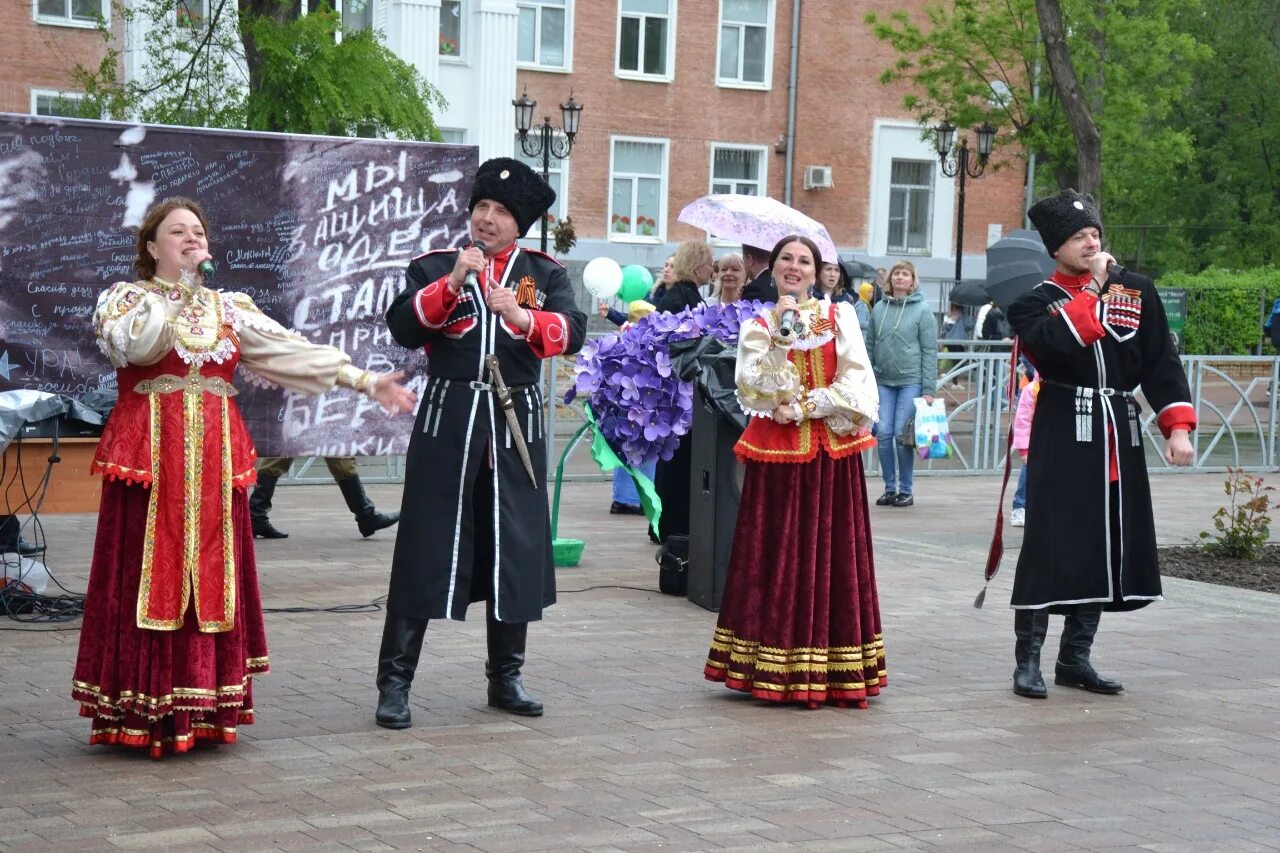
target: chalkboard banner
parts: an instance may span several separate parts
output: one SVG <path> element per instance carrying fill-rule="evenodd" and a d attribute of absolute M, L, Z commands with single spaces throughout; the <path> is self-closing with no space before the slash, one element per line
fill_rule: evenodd
<path fill-rule="evenodd" d="M 248 293 L 263 311 L 317 343 L 332 344 L 349 353 L 356 365 L 375 371 L 406 369 L 409 387 L 422 392 L 425 357 L 402 349 L 390 339 L 382 315 L 403 286 L 408 260 L 425 251 L 466 244 L 470 186 L 477 164 L 476 147 L 134 125 L 0 113 L 0 390 L 33 389 L 78 397 L 94 389 L 114 387 L 115 374 L 95 343 L 90 319 L 100 291 L 118 281 L 134 281 L 135 230 L 150 203 L 174 195 L 190 196 L 202 204 L 210 222 L 210 250 L 216 265 L 215 288 Z M 318 398 L 242 384 L 238 400 L 261 455 L 393 455 L 405 453 L 412 424 L 408 416 L 386 417 L 374 403 L 341 388 Z"/>

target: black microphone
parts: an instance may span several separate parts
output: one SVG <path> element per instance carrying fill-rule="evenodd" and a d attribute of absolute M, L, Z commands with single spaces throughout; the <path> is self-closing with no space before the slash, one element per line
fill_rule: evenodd
<path fill-rule="evenodd" d="M 210 280 L 213 276 L 215 272 L 215 266 L 209 258 L 199 263 L 198 269 L 206 281 Z"/>
<path fill-rule="evenodd" d="M 1117 263 L 1112 262 L 1107 264 L 1107 271 L 1110 278 L 1122 278 L 1127 275 L 1128 272 L 1126 268 Z"/>
<path fill-rule="evenodd" d="M 794 328 L 798 317 L 796 309 L 788 309 L 782 313 L 780 318 L 778 335 L 783 338 L 790 338 L 794 333 Z"/>
<path fill-rule="evenodd" d="M 473 268 L 468 270 L 464 278 L 464 285 L 478 286 L 478 280 L 476 272 Z M 484 242 L 476 240 L 471 244 L 471 248 L 479 249 L 483 253 L 487 250 Z"/>

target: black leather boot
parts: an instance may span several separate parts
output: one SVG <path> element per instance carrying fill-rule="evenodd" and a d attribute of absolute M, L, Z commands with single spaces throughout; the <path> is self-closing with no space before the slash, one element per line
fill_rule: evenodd
<path fill-rule="evenodd" d="M 417 665 L 428 620 L 398 616 L 388 610 L 380 648 L 377 682 L 379 698 L 375 719 L 379 726 L 392 729 L 403 729 L 411 726 L 411 714 L 408 701 L 410 687 Z"/>
<path fill-rule="evenodd" d="M 380 513 L 367 495 L 359 477 L 355 476 L 349 479 L 338 481 L 338 485 L 349 509 L 354 513 L 360 534 L 367 538 L 377 531 L 395 525 L 399 519 L 399 512 Z"/>
<path fill-rule="evenodd" d="M 255 487 L 249 497 L 249 507 L 254 537 L 262 539 L 279 539 L 288 538 L 288 534 L 277 529 L 269 522 L 269 514 L 272 504 L 272 500 L 279 478 L 273 475 L 260 473 Z"/>
<path fill-rule="evenodd" d="M 1083 689 L 1091 692 L 1110 695 L 1120 693 L 1123 689 L 1122 683 L 1102 677 L 1094 670 L 1089 659 L 1091 646 L 1100 621 L 1101 605 L 1081 605 L 1066 616 L 1055 673 L 1055 684 Z"/>
<path fill-rule="evenodd" d="M 21 534 L 21 526 L 14 515 L 2 515 L 0 519 L 0 553 L 16 552 L 21 556 L 28 556 L 44 552 L 44 547 L 28 541 Z"/>
<path fill-rule="evenodd" d="M 1013 677 L 1015 695 L 1032 698 L 1047 698 L 1047 688 L 1040 671 L 1040 658 L 1041 648 L 1047 632 L 1049 617 L 1048 611 L 1041 609 L 1016 609 L 1014 623 L 1016 637 L 1015 654 L 1017 665 Z"/>
<path fill-rule="evenodd" d="M 525 716 L 542 716 L 544 708 L 542 703 L 524 690 L 520 673 L 525 659 L 525 650 L 528 622 L 517 623 L 501 622 L 490 615 L 487 622 L 487 636 L 488 658 L 486 665 L 486 673 L 488 680 L 488 705 L 515 714 Z"/>

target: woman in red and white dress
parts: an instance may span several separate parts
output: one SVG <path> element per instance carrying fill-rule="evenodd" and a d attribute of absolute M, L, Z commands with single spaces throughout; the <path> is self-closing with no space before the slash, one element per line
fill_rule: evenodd
<path fill-rule="evenodd" d="M 790 235 L 775 246 L 769 265 L 780 296 L 777 305 L 741 326 L 736 373 L 739 401 L 752 418 L 735 450 L 746 471 L 722 605 L 704 672 L 706 678 L 769 701 L 862 706 L 886 684 L 885 658 L 873 563 L 867 498 L 860 452 L 874 446 L 869 426 L 877 417 L 878 392 L 853 306 L 809 297 L 820 262 L 820 250 L 807 239 Z M 796 317 L 789 336 L 780 321 L 787 314 Z"/>
<path fill-rule="evenodd" d="M 206 288 L 197 267 L 209 258 L 207 221 L 198 203 L 186 198 L 169 198 L 151 207 L 139 229 L 135 265 L 140 281 L 116 284 L 101 293 L 93 320 L 98 343 L 116 370 L 119 397 L 96 451 L 93 468 L 104 480 L 72 694 L 92 722 L 91 743 L 147 748 L 154 758 L 191 749 L 197 743 L 234 743 L 238 724 L 253 723 L 252 675 L 267 672 L 268 662 L 246 490 L 254 481 L 256 452 L 234 399 L 238 390 L 230 383 L 237 366 L 255 383 L 318 395 L 339 385 L 365 394 L 388 409 L 412 412 L 416 396 L 398 383 L 400 373 L 375 375 L 352 365 L 350 357 L 336 348 L 313 344 L 263 314 L 246 294 Z"/>

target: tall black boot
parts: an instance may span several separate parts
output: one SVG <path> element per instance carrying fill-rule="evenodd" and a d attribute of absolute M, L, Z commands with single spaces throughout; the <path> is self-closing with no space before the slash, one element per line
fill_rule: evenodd
<path fill-rule="evenodd" d="M 524 662 L 528 623 L 500 622 L 489 614 L 487 622 L 487 637 L 488 659 L 486 663 L 486 673 L 488 680 L 488 705 L 523 716 L 542 716 L 544 708 L 542 703 L 524 690 L 520 673 Z"/>
<path fill-rule="evenodd" d="M 1016 637 L 1015 654 L 1017 665 L 1013 677 L 1015 694 L 1031 698 L 1046 698 L 1047 688 L 1040 672 L 1040 655 L 1043 642 L 1046 636 L 1049 618 L 1048 611 L 1041 609 L 1016 609 L 1014 623 Z"/>
<path fill-rule="evenodd" d="M 1080 605 L 1066 616 L 1055 673 L 1055 684 L 1079 688 L 1101 694 L 1116 694 L 1124 690 L 1121 683 L 1103 677 L 1096 672 L 1090 662 L 1090 649 L 1100 621 L 1101 605 Z"/>
<path fill-rule="evenodd" d="M 249 507 L 254 537 L 264 539 L 279 539 L 288 538 L 288 534 L 277 529 L 270 522 L 269 515 L 272 505 L 272 500 L 279 478 L 273 475 L 259 473 L 256 485 L 249 497 Z"/>
<path fill-rule="evenodd" d="M 366 538 L 379 530 L 395 525 L 399 519 L 399 512 L 380 513 L 367 495 L 359 476 L 347 479 L 338 481 L 338 485 L 348 507 L 355 516 L 359 531 Z"/>
<path fill-rule="evenodd" d="M 424 635 L 429 620 L 403 617 L 387 611 L 379 655 L 377 682 L 379 698 L 375 719 L 379 726 L 392 729 L 403 729 L 411 726 L 411 714 L 408 702 L 409 690 L 418 662 Z"/>

